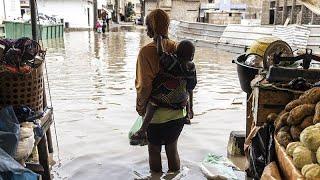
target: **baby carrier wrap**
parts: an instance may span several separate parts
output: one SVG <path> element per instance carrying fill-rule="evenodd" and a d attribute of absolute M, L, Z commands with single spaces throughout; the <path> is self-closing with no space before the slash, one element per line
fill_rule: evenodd
<path fill-rule="evenodd" d="M 162 38 L 160 35 L 157 39 L 157 50 L 160 57 L 160 67 L 161 65 L 160 71 L 156 77 L 153 82 L 153 87 L 152 89 L 150 101 L 153 105 L 158 106 L 176 109 L 183 109 L 187 105 L 188 97 L 188 93 L 186 88 L 187 84 L 186 76 L 182 67 L 176 55 L 167 53 L 163 51 Z"/>

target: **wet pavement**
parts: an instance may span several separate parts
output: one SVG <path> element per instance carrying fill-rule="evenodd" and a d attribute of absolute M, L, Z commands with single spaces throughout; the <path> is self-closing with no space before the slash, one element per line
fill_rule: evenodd
<path fill-rule="evenodd" d="M 102 179 L 161 179 L 205 179 L 201 172 L 199 164 L 207 153 L 226 155 L 226 148 L 230 130 L 245 130 L 244 94 L 240 89 L 235 66 L 230 60 L 237 55 L 212 49 L 196 47 L 195 62 L 197 67 L 198 83 L 195 92 L 194 110 L 196 114 L 192 125 L 185 127 L 179 140 L 179 147 L 182 164 L 182 171 L 178 174 L 156 174 L 150 175 L 148 171 L 147 147 L 130 147 L 127 134 L 137 115 L 135 111 L 135 92 L 134 83 L 136 58 L 140 48 L 152 40 L 146 36 L 144 29 L 132 27 L 118 27 L 105 34 L 99 34 L 92 32 L 72 32 L 66 33 L 64 39 L 50 40 L 44 44 L 48 48 L 47 57 L 47 64 L 56 122 L 61 161 L 59 162 L 56 148 L 55 159 L 58 163 L 53 167 L 54 179 Z M 166 172 L 167 166 L 163 152 L 163 167 Z"/>

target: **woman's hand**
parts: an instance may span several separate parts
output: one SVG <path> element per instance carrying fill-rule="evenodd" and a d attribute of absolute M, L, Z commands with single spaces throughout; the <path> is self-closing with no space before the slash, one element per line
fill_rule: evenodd
<path fill-rule="evenodd" d="M 133 138 L 140 139 L 142 139 L 146 137 L 146 129 L 142 127 L 133 135 Z"/>
<path fill-rule="evenodd" d="M 193 108 L 189 108 L 191 109 L 188 111 L 188 117 L 189 119 L 193 119 L 194 115 Z"/>

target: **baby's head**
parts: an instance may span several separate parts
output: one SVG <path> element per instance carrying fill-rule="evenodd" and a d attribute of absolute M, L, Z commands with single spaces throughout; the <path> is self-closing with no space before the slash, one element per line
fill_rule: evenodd
<path fill-rule="evenodd" d="M 194 56 L 195 50 L 195 48 L 192 42 L 187 40 L 184 40 L 180 42 L 177 48 L 177 51 L 176 51 L 178 59 L 184 61 L 192 61 Z"/>

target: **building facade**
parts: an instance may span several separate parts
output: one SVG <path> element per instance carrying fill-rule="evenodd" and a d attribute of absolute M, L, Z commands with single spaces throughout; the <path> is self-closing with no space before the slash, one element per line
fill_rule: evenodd
<path fill-rule="evenodd" d="M 213 1 L 217 4 L 219 4 L 220 10 L 224 9 L 231 10 L 240 10 L 242 13 L 242 18 L 245 19 L 260 19 L 262 11 L 262 0 L 215 0 Z"/>
<path fill-rule="evenodd" d="M 181 20 L 185 21 L 196 22 L 199 16 L 199 10 L 201 2 L 205 0 L 160 0 L 158 6 L 158 1 L 156 0 L 146 0 L 145 3 L 145 13 L 146 15 L 151 11 L 157 8 L 158 7 L 164 10 L 169 14 L 170 18 L 177 20 Z"/>
<path fill-rule="evenodd" d="M 21 18 L 20 0 L 1 0 L 0 3 L 0 21 L 7 20 L 12 20 L 16 19 Z"/>
<path fill-rule="evenodd" d="M 290 24 L 314 24 L 319 25 L 320 23 L 320 15 L 318 15 L 314 13 L 303 5 L 300 1 L 294 0 L 264 0 L 263 5 L 262 20 L 262 24 L 272 24 L 276 25 L 283 24 L 287 21 L 287 18 Z"/>
<path fill-rule="evenodd" d="M 83 29 L 90 29 L 94 27 L 94 7 L 93 0 L 39 0 L 37 1 L 38 5 L 38 9 L 39 13 L 42 13 L 51 16 L 55 16 L 63 19 L 65 24 L 68 28 Z"/>
<path fill-rule="evenodd" d="M 193 22 L 199 21 L 204 22 L 205 14 L 209 11 L 216 20 L 217 13 L 213 11 L 220 11 L 220 12 L 224 11 L 233 12 L 237 11 L 241 12 L 241 18 L 246 19 L 258 19 L 261 17 L 262 9 L 262 1 L 250 0 L 157 0 L 145 0 L 145 12 L 147 13 L 154 9 L 158 6 L 163 9 L 169 13 L 171 18 L 177 20 L 181 20 Z M 237 20 L 238 22 L 238 13 L 235 14 Z M 225 18 L 229 20 L 229 17 Z"/>

